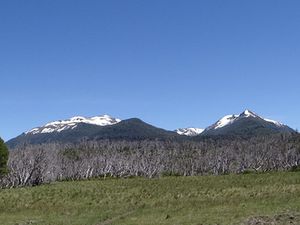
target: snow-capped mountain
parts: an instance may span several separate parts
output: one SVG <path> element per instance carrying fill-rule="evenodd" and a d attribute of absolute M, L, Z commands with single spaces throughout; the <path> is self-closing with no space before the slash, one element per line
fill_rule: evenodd
<path fill-rule="evenodd" d="M 175 140 L 182 137 L 172 131 L 168 131 L 148 124 L 138 118 L 134 118 L 122 120 L 113 118 L 109 116 L 105 115 L 104 116 L 88 118 L 82 117 L 76 117 L 66 120 L 52 122 L 45 125 L 22 134 L 10 140 L 6 143 L 9 148 L 14 148 L 18 146 L 54 143 L 81 143 L 82 141 L 93 140 L 97 141 L 107 139 L 112 140 L 124 140 L 128 141 L 145 140 Z"/>
<path fill-rule="evenodd" d="M 224 135 L 231 134 L 229 135 L 236 134 L 252 134 L 250 135 L 258 134 L 262 134 L 280 132 L 293 132 L 293 130 L 287 126 L 279 122 L 259 116 L 259 115 L 249 110 L 245 110 L 245 111 L 238 115 L 232 114 L 234 115 L 227 115 L 222 118 L 215 123 L 204 130 L 202 134 L 207 135 L 220 135 L 220 134 Z"/>
<path fill-rule="evenodd" d="M 258 118 L 264 120 L 264 121 L 272 123 L 279 127 L 283 127 L 285 125 L 281 123 L 276 121 L 264 118 L 249 110 L 245 110 L 245 111 L 238 115 L 227 115 L 222 118 L 212 125 L 205 129 L 206 130 L 210 130 L 214 129 L 215 130 L 226 126 L 229 125 L 242 118 L 249 118 L 247 117 Z"/>
<path fill-rule="evenodd" d="M 198 128 L 178 128 L 180 129 L 176 129 L 175 132 L 180 135 L 191 136 L 196 136 L 200 134 L 204 131 L 204 129 Z"/>
<path fill-rule="evenodd" d="M 97 116 L 88 118 L 88 117 L 77 116 L 66 120 L 60 120 L 48 123 L 45 125 L 40 127 L 34 128 L 31 130 L 24 133 L 27 134 L 44 134 L 48 133 L 59 132 L 70 129 L 73 129 L 77 127 L 79 123 L 91 124 L 93 125 L 104 126 L 113 125 L 117 123 L 121 122 L 121 120 L 116 118 L 114 118 L 108 115 L 103 115 L 101 116 Z"/>

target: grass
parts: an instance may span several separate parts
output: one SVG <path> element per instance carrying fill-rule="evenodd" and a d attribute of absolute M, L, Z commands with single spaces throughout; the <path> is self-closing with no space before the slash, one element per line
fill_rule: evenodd
<path fill-rule="evenodd" d="M 190 177 L 165 177 L 154 179 L 147 179 L 143 178 L 94 180 L 69 182 L 60 182 L 34 187 L 0 190 L 0 224 L 7 225 L 39 224 L 46 225 L 99 225 L 110 224 L 133 225 L 158 225 L 162 224 L 171 225 L 208 225 L 219 224 L 223 225 L 240 224 L 248 218 L 255 216 L 274 215 L 287 212 L 300 213 L 300 172 L 279 172 L 277 173 L 253 174 L 214 176 Z"/>

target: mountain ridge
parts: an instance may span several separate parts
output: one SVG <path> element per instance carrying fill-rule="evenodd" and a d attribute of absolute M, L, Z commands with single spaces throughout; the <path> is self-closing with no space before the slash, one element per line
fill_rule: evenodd
<path fill-rule="evenodd" d="M 8 146 L 13 147 L 24 144 L 37 144 L 53 142 L 78 142 L 82 140 L 114 139 L 135 140 L 157 139 L 166 140 L 183 140 L 190 137 L 225 136 L 246 136 L 265 135 L 277 133 L 296 132 L 290 127 L 274 120 L 266 119 L 249 110 L 246 110 L 236 116 L 235 114 L 224 116 L 216 122 L 204 129 L 192 127 L 188 128 L 180 128 L 174 131 L 167 130 L 153 126 L 137 118 L 123 120 L 106 115 L 91 117 L 76 116 L 69 119 L 56 121 L 48 123 L 43 126 L 31 129 L 12 139 L 7 142 Z"/>
<path fill-rule="evenodd" d="M 121 120 L 117 118 L 114 118 L 108 115 L 105 114 L 101 116 L 89 117 L 77 116 L 69 118 L 71 119 L 53 121 L 46 124 L 40 127 L 37 127 L 25 132 L 25 134 L 32 134 L 45 133 L 60 132 L 64 130 L 70 129 L 74 129 L 79 123 L 83 123 L 96 125 L 101 126 L 106 126 L 115 124 L 121 122 Z"/>

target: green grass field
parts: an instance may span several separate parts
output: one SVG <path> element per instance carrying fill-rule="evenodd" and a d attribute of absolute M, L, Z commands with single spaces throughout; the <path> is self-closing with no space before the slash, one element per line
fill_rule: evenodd
<path fill-rule="evenodd" d="M 127 179 L 104 179 L 84 181 L 66 182 L 58 182 L 43 186 L 0 190 L 0 225 L 38 224 L 65 225 L 99 225 L 110 224 L 133 225 L 156 225 L 161 224 L 180 225 L 245 224 L 242 222 L 254 216 L 267 216 L 271 219 L 275 215 L 280 224 L 300 224 L 300 220 L 297 219 L 300 211 L 300 172 L 283 172 L 282 173 L 256 174 L 213 176 L 191 177 L 166 177 L 154 179 L 135 178 Z M 280 222 L 277 215 L 289 215 L 287 221 Z M 256 224 L 253 221 L 246 224 Z"/>

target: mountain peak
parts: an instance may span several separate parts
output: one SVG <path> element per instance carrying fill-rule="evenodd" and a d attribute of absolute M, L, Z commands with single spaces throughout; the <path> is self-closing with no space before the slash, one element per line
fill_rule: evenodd
<path fill-rule="evenodd" d="M 242 117 L 259 117 L 257 114 L 250 110 L 247 109 L 238 116 Z"/>

